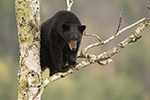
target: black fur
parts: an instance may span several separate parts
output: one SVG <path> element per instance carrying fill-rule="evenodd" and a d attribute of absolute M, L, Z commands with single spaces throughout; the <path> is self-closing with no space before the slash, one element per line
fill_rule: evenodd
<path fill-rule="evenodd" d="M 41 42 L 40 57 L 41 69 L 44 71 L 47 66 L 50 70 L 50 76 L 58 72 L 67 72 L 70 67 L 74 67 L 76 64 L 76 58 L 77 54 L 80 44 L 83 32 L 84 31 L 86 27 L 85 25 L 81 25 L 80 21 L 76 15 L 71 12 L 67 11 L 58 11 L 54 16 L 43 23 L 41 27 Z"/>

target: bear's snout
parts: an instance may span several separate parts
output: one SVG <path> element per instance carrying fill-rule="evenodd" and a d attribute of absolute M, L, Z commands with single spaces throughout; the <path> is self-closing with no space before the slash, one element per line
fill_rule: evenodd
<path fill-rule="evenodd" d="M 75 51 L 77 47 L 77 41 L 76 40 L 72 40 L 72 42 L 71 40 L 69 44 L 68 44 L 71 51 Z"/>

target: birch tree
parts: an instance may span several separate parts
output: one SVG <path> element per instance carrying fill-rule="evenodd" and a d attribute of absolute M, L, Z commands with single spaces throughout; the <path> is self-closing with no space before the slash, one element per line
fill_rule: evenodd
<path fill-rule="evenodd" d="M 139 39 L 141 38 L 141 32 L 146 26 L 150 25 L 150 19 L 143 18 L 136 22 L 120 30 L 121 20 L 121 14 L 122 10 L 120 10 L 120 19 L 118 27 L 116 34 L 105 40 L 103 40 L 98 36 L 96 34 L 88 33 L 84 32 L 84 36 L 92 36 L 94 37 L 99 41 L 88 46 L 82 50 L 78 52 L 78 58 L 82 58 L 86 59 L 84 60 L 78 64 L 77 64 L 75 68 L 72 68 L 68 71 L 64 73 L 58 73 L 54 75 L 51 77 L 49 77 L 44 80 L 42 78 L 42 73 L 40 65 L 40 22 L 40 0 L 15 0 L 16 13 L 16 17 L 18 30 L 19 52 L 20 60 L 20 64 L 18 72 L 18 100 L 40 100 L 43 92 L 46 87 L 51 83 L 59 79 L 79 70 L 91 64 L 97 63 L 101 65 L 105 65 L 113 62 L 114 61 L 110 58 L 114 55 L 118 53 L 128 45 L 135 42 Z M 114 47 L 113 48 L 98 55 L 96 55 L 88 54 L 88 50 L 94 47 L 106 44 L 107 43 L 114 39 L 125 31 L 131 28 L 136 25 L 138 25 L 136 29 L 132 32 L 131 31 L 132 34 L 125 39 Z M 67 0 L 67 10 L 71 12 L 71 7 L 73 4 L 73 0 Z"/>

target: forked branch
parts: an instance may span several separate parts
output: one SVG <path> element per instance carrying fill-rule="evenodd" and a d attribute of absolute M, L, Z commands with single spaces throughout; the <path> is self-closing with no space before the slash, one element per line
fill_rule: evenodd
<path fill-rule="evenodd" d="M 73 4 L 73 0 L 67 0 L 67 11 L 71 11 L 71 8 Z"/>

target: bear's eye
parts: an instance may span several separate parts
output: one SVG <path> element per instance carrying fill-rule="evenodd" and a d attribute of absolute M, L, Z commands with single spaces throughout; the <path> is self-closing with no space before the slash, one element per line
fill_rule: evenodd
<path fill-rule="evenodd" d="M 70 40 L 73 40 L 73 37 L 70 37 Z"/>
<path fill-rule="evenodd" d="M 75 37 L 75 40 L 78 40 L 78 37 Z"/>
<path fill-rule="evenodd" d="M 64 31 L 70 30 L 69 29 L 69 25 L 65 24 L 63 24 L 62 27 Z"/>

